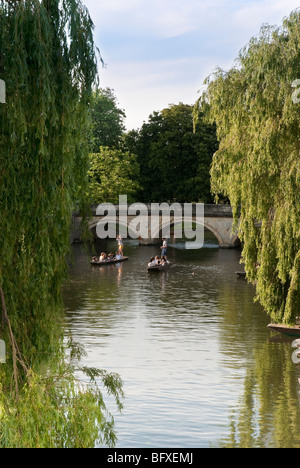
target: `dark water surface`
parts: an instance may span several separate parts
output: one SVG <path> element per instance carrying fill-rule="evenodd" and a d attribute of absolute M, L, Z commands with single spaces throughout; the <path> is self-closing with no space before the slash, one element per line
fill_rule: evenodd
<path fill-rule="evenodd" d="M 108 396 L 109 406 L 115 417 L 118 440 L 117 447 L 166 447 L 170 448 L 211 447 L 300 447 L 300 415 L 298 398 L 300 370 L 291 360 L 293 339 L 283 337 L 267 329 L 268 319 L 259 304 L 253 302 L 255 289 L 234 274 L 240 269 L 240 250 L 223 250 L 209 247 L 198 250 L 184 250 L 181 244 L 167 250 L 172 264 L 168 271 L 157 273 L 145 271 L 149 256 L 160 252 L 154 247 L 140 247 L 131 240 L 125 246 L 125 255 L 129 255 L 129 261 L 119 264 L 96 268 L 89 264 L 90 257 L 81 246 L 74 246 L 74 263 L 70 268 L 70 279 L 64 289 L 67 329 L 71 330 L 74 340 L 84 344 L 87 354 L 83 364 L 119 373 L 124 382 L 125 400 L 123 414 L 118 414 L 113 403 Z M 104 246 L 98 245 L 97 251 L 116 249 L 116 242 Z"/>

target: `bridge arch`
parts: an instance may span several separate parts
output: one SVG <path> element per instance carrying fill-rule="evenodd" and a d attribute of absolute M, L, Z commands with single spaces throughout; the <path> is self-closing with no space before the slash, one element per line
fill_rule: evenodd
<path fill-rule="evenodd" d="M 216 238 L 218 241 L 219 245 L 221 245 L 223 244 L 223 240 L 218 231 L 208 224 L 209 223 L 204 222 L 204 227 L 209 230 L 209 231 L 213 233 L 213 234 Z"/>
<path fill-rule="evenodd" d="M 230 205 L 204 205 L 204 216 L 200 221 L 197 217 L 197 213 L 194 207 L 191 219 L 192 223 L 197 224 L 209 230 L 216 238 L 221 248 L 229 248 L 236 247 L 239 243 L 238 234 L 232 232 L 233 220 L 232 211 Z M 148 232 L 144 232 L 145 237 L 138 239 L 141 246 L 142 245 L 149 245 L 159 243 L 161 238 L 161 232 L 164 226 L 157 226 L 157 232 L 153 235 L 151 231 L 150 210 L 148 210 Z M 72 242 L 80 242 L 81 233 L 80 230 L 80 223 L 82 219 L 78 213 L 73 213 L 73 219 Z M 89 222 L 89 229 L 93 231 L 94 238 L 97 238 L 96 233 L 97 225 L 104 216 L 97 215 L 97 210 L 95 206 L 93 209 L 93 215 Z M 131 221 L 136 220 L 136 216 L 127 215 L 127 224 L 122 223 L 123 218 L 119 214 L 117 207 L 116 208 L 115 224 L 121 226 L 126 230 Z M 169 219 L 166 221 L 168 225 L 172 226 L 177 218 L 171 215 Z M 161 217 L 160 219 L 160 224 L 163 222 Z M 108 221 L 107 216 L 105 221 Z M 116 233 L 118 232 L 116 228 Z"/>
<path fill-rule="evenodd" d="M 204 223 L 200 223 L 198 220 L 194 219 L 192 221 L 193 226 L 193 230 L 195 230 L 195 225 L 198 226 L 203 229 L 206 229 L 212 233 L 218 242 L 219 245 L 223 245 L 223 240 L 219 232 L 213 227 L 204 220 Z M 162 237 L 164 228 L 166 228 L 169 226 L 166 222 L 165 226 L 161 226 L 161 228 L 159 232 L 159 238 L 161 239 Z M 170 230 L 175 227 L 177 223 L 172 221 L 170 224 Z M 182 233 L 184 236 L 184 229 L 182 229 Z"/>
<path fill-rule="evenodd" d="M 101 221 L 101 218 L 98 219 L 93 221 L 89 223 L 89 230 L 92 231 L 94 240 L 95 239 L 99 239 L 98 235 L 97 237 L 97 231 L 96 233 L 98 223 Z M 122 226 L 120 227 L 124 228 L 124 231 L 128 229 L 128 227 L 125 223 L 119 222 L 118 218 L 116 221 L 116 235 L 118 235 L 120 231 L 119 227 Z"/>

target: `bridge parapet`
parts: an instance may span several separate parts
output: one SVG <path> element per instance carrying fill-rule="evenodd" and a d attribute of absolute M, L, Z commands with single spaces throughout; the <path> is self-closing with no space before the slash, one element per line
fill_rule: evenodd
<path fill-rule="evenodd" d="M 204 217 L 210 217 L 233 218 L 232 210 L 232 206 L 225 204 L 204 204 Z M 156 204 L 147 203 L 149 204 L 140 204 L 144 207 L 146 206 L 148 210 L 148 213 L 156 214 L 157 212 L 155 209 Z M 92 213 L 92 216 L 97 216 L 97 209 L 98 205 L 92 205 L 91 209 Z M 196 203 L 191 204 L 192 208 L 192 215 L 196 217 Z M 116 215 L 119 215 L 119 205 L 113 205 L 116 211 Z M 184 203 L 180 204 L 183 213 L 184 210 Z"/>
<path fill-rule="evenodd" d="M 222 218 L 233 218 L 232 208 L 230 205 L 220 204 L 216 205 L 212 204 L 205 204 L 204 207 L 204 216 L 206 217 L 217 218 L 221 217 Z"/>

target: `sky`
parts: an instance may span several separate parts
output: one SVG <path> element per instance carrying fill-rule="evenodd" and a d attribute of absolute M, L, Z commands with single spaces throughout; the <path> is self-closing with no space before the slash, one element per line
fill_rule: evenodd
<path fill-rule="evenodd" d="M 154 111 L 160 111 L 172 104 L 194 104 L 203 88 L 203 81 L 218 67 L 228 70 L 232 67 L 240 51 L 253 36 L 257 36 L 263 23 L 280 26 L 284 17 L 300 6 L 300 0 L 82 0 L 89 11 L 95 26 L 94 35 L 95 42 L 105 63 L 105 69 L 99 63 L 100 87 L 113 89 L 118 102 L 118 107 L 124 110 L 126 115 L 125 124 L 127 130 L 140 128 Z"/>

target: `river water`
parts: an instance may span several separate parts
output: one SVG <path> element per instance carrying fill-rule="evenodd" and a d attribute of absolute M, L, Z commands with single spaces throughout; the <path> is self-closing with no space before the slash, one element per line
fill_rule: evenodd
<path fill-rule="evenodd" d="M 118 413 L 110 396 L 106 398 L 109 408 L 114 415 L 118 439 L 117 447 L 175 448 L 208 447 L 276 447 L 293 448 L 300 447 L 300 416 L 299 393 L 300 368 L 292 362 L 292 338 L 284 337 L 266 328 L 269 320 L 259 304 L 254 302 L 255 289 L 234 273 L 240 269 L 240 249 L 228 250 L 214 248 L 210 242 L 201 250 L 185 250 L 180 243 L 169 247 L 168 254 L 171 264 L 169 271 L 148 273 L 146 267 L 149 257 L 160 252 L 156 247 L 140 247 L 132 240 L 125 244 L 125 255 L 129 255 L 128 262 L 102 267 L 93 267 L 89 264 L 90 256 L 82 246 L 73 246 L 74 261 L 70 267 L 70 278 L 64 288 L 64 301 L 66 313 L 66 334 L 71 331 L 74 340 L 84 345 L 87 353 L 81 364 L 105 369 L 119 374 L 124 382 L 125 401 L 122 414 Z M 116 242 L 96 245 L 97 252 L 116 250 Z"/>

